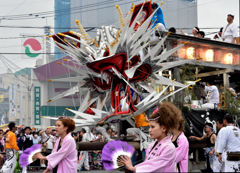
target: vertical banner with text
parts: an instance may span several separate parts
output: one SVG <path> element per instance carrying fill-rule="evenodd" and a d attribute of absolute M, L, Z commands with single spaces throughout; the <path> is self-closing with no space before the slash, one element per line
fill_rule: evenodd
<path fill-rule="evenodd" d="M 41 100 L 41 88 L 39 87 L 34 87 L 34 124 L 37 125 L 41 125 L 41 118 L 40 114 Z"/>
<path fill-rule="evenodd" d="M 16 101 L 15 90 L 15 86 L 14 84 L 10 84 L 9 89 L 9 117 L 15 117 L 16 115 Z"/>

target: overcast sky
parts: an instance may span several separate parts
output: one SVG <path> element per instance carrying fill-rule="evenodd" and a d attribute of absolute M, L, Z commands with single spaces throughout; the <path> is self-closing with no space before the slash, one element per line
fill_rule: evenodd
<path fill-rule="evenodd" d="M 198 0 L 198 25 L 201 30 L 201 28 L 212 27 L 219 27 L 219 29 L 227 24 L 227 15 L 231 13 L 234 15 L 235 15 L 234 22 L 236 24 L 239 26 L 239 0 Z M 211 32 L 211 31 L 215 32 L 217 30 L 206 30 L 207 32 Z M 210 38 L 212 38 L 212 36 L 207 36 Z"/>
<path fill-rule="evenodd" d="M 20 33 L 24 33 L 37 34 L 44 35 L 44 29 L 36 29 L 30 28 L 26 29 L 20 28 L 6 28 L 1 26 L 21 26 L 42 27 L 46 25 L 54 26 L 54 18 L 52 17 L 42 19 L 40 15 L 33 19 L 23 20 L 7 20 L 1 19 L 0 23 L 0 53 L 21 53 L 21 39 L 12 37 L 20 37 Z M 213 27 L 222 27 L 227 24 L 226 17 L 227 19 L 227 14 L 231 13 L 235 15 L 235 19 L 234 21 L 239 27 L 239 0 L 198 0 L 198 25 L 200 28 Z M 4 16 L 7 17 L 11 15 L 17 15 L 37 13 L 49 11 L 54 11 L 54 0 L 11 0 L 3 1 L 5 0 L 0 0 L 0 19 Z M 35 60 L 27 59 L 22 59 L 20 54 L 3 54 L 5 57 L 22 68 L 27 67 L 33 67 L 35 64 Z M 0 60 L 0 73 L 6 73 L 6 68 Z M 217 29 L 213 30 L 203 30 L 209 32 L 215 32 L 219 30 Z M 12 38 L 10 39 L 2 39 L 4 38 Z M 207 36 L 211 38 L 213 36 Z"/>

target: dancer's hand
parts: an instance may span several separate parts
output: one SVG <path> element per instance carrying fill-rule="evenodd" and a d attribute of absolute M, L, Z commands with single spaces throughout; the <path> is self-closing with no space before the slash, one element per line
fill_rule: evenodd
<path fill-rule="evenodd" d="M 43 173 L 49 173 L 50 171 L 47 167 L 46 171 L 45 169 Z"/>
<path fill-rule="evenodd" d="M 210 150 L 209 155 L 213 155 L 213 151 L 211 151 Z"/>
<path fill-rule="evenodd" d="M 41 153 L 37 153 L 35 154 L 36 158 L 37 158 L 41 160 L 46 160 L 46 156 L 45 158 Z"/>
<path fill-rule="evenodd" d="M 137 171 L 136 170 L 136 169 L 137 168 L 133 167 L 131 159 L 127 156 L 122 156 L 121 159 L 122 163 L 124 163 L 124 164 L 127 168 L 129 170 L 133 172 Z"/>

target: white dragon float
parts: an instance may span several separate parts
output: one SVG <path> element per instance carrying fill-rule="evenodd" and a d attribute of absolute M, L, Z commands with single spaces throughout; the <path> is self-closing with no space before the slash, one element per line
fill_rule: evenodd
<path fill-rule="evenodd" d="M 158 103 L 189 86 L 183 84 L 159 75 L 159 72 L 168 69 L 195 61 L 193 60 L 182 60 L 171 62 L 166 62 L 167 58 L 179 49 L 185 45 L 183 44 L 170 50 L 164 51 L 164 43 L 169 34 L 159 40 L 157 44 L 148 49 L 150 42 L 150 37 L 154 34 L 157 27 L 153 27 L 152 19 L 158 9 L 153 11 L 151 7 L 151 0 L 138 5 L 133 5 L 124 19 L 120 6 L 116 5 L 120 23 L 120 29 L 114 26 L 102 26 L 102 28 L 97 30 L 97 34 L 96 38 L 92 39 L 85 30 L 79 21 L 75 20 L 81 33 L 71 31 L 52 35 L 52 37 L 58 47 L 73 59 L 64 59 L 75 64 L 72 66 L 62 63 L 58 63 L 78 73 L 80 76 L 57 79 L 53 79 L 49 81 L 55 81 L 78 82 L 77 85 L 47 101 L 48 102 L 62 98 L 76 93 L 87 92 L 85 98 L 80 101 L 80 106 L 78 111 L 65 108 L 75 114 L 74 120 L 78 126 L 96 126 L 96 129 L 102 132 L 104 136 L 111 140 L 106 133 L 104 128 L 108 123 L 117 122 L 120 120 L 128 120 L 144 112 Z M 83 112 L 95 101 L 98 107 L 92 109 L 96 115 L 90 115 Z M 161 91 L 154 90 L 154 87 L 160 84 L 167 86 Z M 106 102 L 110 97 L 111 102 L 108 109 L 102 110 L 105 106 Z M 180 88 L 174 91 L 167 92 L 170 86 L 175 86 Z M 149 95 L 143 99 L 142 94 L 142 90 L 149 92 Z M 92 99 L 93 93 L 102 95 Z M 53 117 L 43 117 L 41 118 L 58 119 Z M 151 86 L 147 85 L 151 82 Z"/>

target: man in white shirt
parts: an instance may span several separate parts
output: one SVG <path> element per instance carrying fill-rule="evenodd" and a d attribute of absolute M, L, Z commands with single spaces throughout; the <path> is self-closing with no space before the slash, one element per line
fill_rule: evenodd
<path fill-rule="evenodd" d="M 227 18 L 228 24 L 224 27 L 222 35 L 222 38 L 226 40 L 223 41 L 226 42 L 236 44 L 236 39 L 238 36 L 238 32 L 237 34 L 238 28 L 238 26 L 237 25 L 233 23 L 234 17 L 234 15 L 230 14 L 229 13 Z"/>
<path fill-rule="evenodd" d="M 222 160 L 222 152 L 225 150 L 227 154 L 227 158 L 225 161 L 225 170 L 222 171 L 227 172 L 240 172 L 240 166 L 239 168 L 240 162 L 240 130 L 239 128 L 234 126 L 233 121 L 233 117 L 230 115 L 226 115 L 224 118 L 223 122 L 226 127 L 221 130 L 221 139 L 219 142 L 216 150 L 219 154 L 218 159 L 221 164 Z"/>
<path fill-rule="evenodd" d="M 205 83 L 207 84 L 206 86 L 202 84 L 201 85 L 198 81 L 196 84 L 201 86 L 204 90 L 205 92 L 209 92 L 209 99 L 208 103 L 203 104 L 202 107 L 203 108 L 216 109 L 214 108 L 218 107 L 219 99 L 219 92 L 217 87 L 215 86 L 213 81 L 209 81 Z"/>
<path fill-rule="evenodd" d="M 53 136 L 52 134 L 51 136 L 52 130 L 51 128 L 47 128 L 47 129 L 40 131 L 39 134 L 42 138 L 42 142 L 47 142 L 48 149 L 52 150 L 54 148 L 55 142 L 55 138 Z"/>
<path fill-rule="evenodd" d="M 81 151 L 80 154 L 78 163 L 77 168 L 78 171 L 80 171 L 83 166 L 84 168 L 84 169 L 88 171 L 90 168 L 89 166 L 88 151 Z M 85 127 L 81 130 L 84 132 L 82 140 L 82 142 L 89 142 L 93 140 L 93 136 L 91 132 L 89 127 Z"/>
<path fill-rule="evenodd" d="M 189 36 L 199 37 L 198 36 L 198 32 L 201 30 L 197 27 L 194 27 L 192 31 L 192 34 L 194 34 Z M 183 35 L 187 35 L 189 34 L 185 33 L 180 27 L 180 31 Z"/>
<path fill-rule="evenodd" d="M 223 163 L 220 163 L 218 159 L 218 155 L 219 155 L 217 151 L 216 150 L 218 147 L 218 145 L 221 140 L 221 133 L 220 133 L 223 128 L 224 128 L 223 123 L 223 118 L 221 118 L 217 120 L 217 126 L 216 126 L 218 131 L 217 136 L 215 143 L 215 148 L 214 146 L 215 152 L 215 159 L 213 163 L 213 172 L 219 172 L 224 170 L 224 168 Z M 224 152 L 223 151 L 222 156 L 224 155 L 225 157 L 226 153 Z M 222 161 L 224 160 L 221 161 L 223 162 L 226 160 Z"/>

